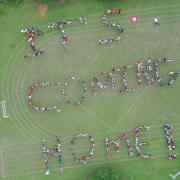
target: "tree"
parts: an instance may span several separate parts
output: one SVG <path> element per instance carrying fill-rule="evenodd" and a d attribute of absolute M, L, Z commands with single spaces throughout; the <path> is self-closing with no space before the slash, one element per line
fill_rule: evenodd
<path fill-rule="evenodd" d="M 98 168 L 93 174 L 92 178 L 89 179 L 91 180 L 121 180 L 121 176 L 120 172 L 116 169 L 108 167 L 101 167 L 103 168 Z"/>
<path fill-rule="evenodd" d="M 18 4 L 22 2 L 24 0 L 0 0 L 0 3 L 13 4 Z"/>
<path fill-rule="evenodd" d="M 57 3 L 62 2 L 60 3 L 64 3 L 68 0 L 34 0 L 34 2 L 41 3 L 48 4 L 52 3 L 50 4 L 54 3 Z"/>

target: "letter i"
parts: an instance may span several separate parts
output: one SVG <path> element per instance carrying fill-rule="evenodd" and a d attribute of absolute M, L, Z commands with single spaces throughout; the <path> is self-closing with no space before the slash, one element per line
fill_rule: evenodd
<path fill-rule="evenodd" d="M 167 147 L 169 151 L 175 150 L 176 146 L 175 139 L 174 140 L 172 129 L 173 129 L 171 125 L 169 124 L 165 124 L 163 127 L 164 130 L 166 134 L 167 142 Z M 176 155 L 171 153 L 170 155 L 169 153 L 169 160 L 176 160 Z"/>

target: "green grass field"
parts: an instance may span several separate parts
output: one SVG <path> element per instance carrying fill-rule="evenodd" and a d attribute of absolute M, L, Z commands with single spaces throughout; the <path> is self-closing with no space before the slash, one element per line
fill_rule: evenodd
<path fill-rule="evenodd" d="M 161 75 L 165 82 L 169 79 L 168 72 L 173 71 L 180 71 L 180 56 L 179 52 L 180 42 L 180 0 L 156 0 L 146 1 L 142 0 L 102 1 L 93 0 L 89 1 L 76 0 L 54 7 L 50 7 L 45 17 L 38 17 L 37 8 L 33 5 L 24 3 L 15 7 L 2 6 L 3 12 L 0 16 L 0 100 L 7 100 L 7 112 L 11 117 L 7 119 L 2 118 L 2 113 L 0 113 L 0 179 L 15 180 L 41 180 L 45 179 L 80 180 L 90 176 L 96 168 L 104 166 L 113 166 L 119 169 L 123 180 L 171 180 L 169 173 L 176 174 L 180 169 L 180 77 L 173 86 L 159 87 L 156 82 L 151 88 L 145 85 L 137 86 L 135 69 L 129 73 L 129 86 L 136 88 L 135 92 L 129 93 L 119 93 L 111 88 L 105 93 L 98 93 L 96 97 L 92 96 L 92 91 L 90 87 L 92 77 L 94 73 L 100 80 L 105 81 L 105 76 L 101 74 L 102 71 L 109 72 L 114 67 L 128 65 L 135 65 L 136 58 L 141 58 L 145 64 L 146 58 L 172 57 L 174 61 L 170 63 L 161 65 Z M 27 95 L 28 89 L 33 82 L 62 81 L 67 76 L 75 76 L 87 81 L 88 89 L 88 95 L 85 101 L 79 106 L 64 103 L 60 94 L 62 88 L 40 88 L 35 91 L 34 101 L 39 104 L 56 105 L 61 109 L 61 113 L 53 112 L 38 113 L 27 106 Z M 119 153 L 111 151 L 111 157 L 107 158 L 105 151 L 105 137 L 116 139 L 120 133 L 128 130 L 135 155 L 133 128 L 143 125 L 151 125 L 152 130 L 142 134 L 142 138 L 149 141 L 150 145 L 142 148 L 142 151 L 156 155 L 154 160 L 140 160 L 136 157 L 128 157 L 125 145 L 123 145 Z M 71 137 L 80 132 L 85 132 L 94 137 L 97 145 L 96 153 L 89 161 L 86 166 L 77 166 L 69 150 Z M 123 9 L 120 15 L 112 16 L 111 20 L 119 22 L 126 27 L 122 40 L 104 48 L 97 43 L 99 39 L 115 36 L 116 32 L 110 28 L 105 28 L 100 20 L 106 8 L 119 7 Z M 62 138 L 64 161 L 62 165 L 64 173 L 60 174 L 56 158 L 50 159 L 50 176 L 46 177 L 41 148 L 41 139 L 46 139 L 50 146 L 54 145 L 56 135 Z M 70 26 L 66 27 L 66 31 L 72 38 L 68 45 L 68 53 L 64 53 L 62 47 L 59 42 L 61 37 L 57 31 L 48 29 L 46 25 L 67 18 L 74 18 L 82 15 L 87 16 L 88 25 L 82 25 L 77 22 Z M 37 47 L 45 51 L 44 55 L 30 60 L 25 60 L 23 56 L 30 51 L 26 36 L 20 33 L 21 28 L 25 28 L 33 25 L 45 32 L 44 36 L 36 38 Z M 177 160 L 173 162 L 168 160 L 168 151 L 166 147 L 165 134 L 162 129 L 163 123 L 171 123 L 174 127 L 173 131 L 177 146 L 175 152 L 177 156 Z M 67 90 L 72 99 L 79 97 L 80 88 L 78 83 L 69 83 Z M 77 154 L 90 151 L 86 141 L 78 141 L 76 149 Z M 140 15 L 140 24 L 131 24 L 128 19 L 132 15 Z M 160 17 L 161 27 L 155 28 L 152 21 L 154 17 Z"/>

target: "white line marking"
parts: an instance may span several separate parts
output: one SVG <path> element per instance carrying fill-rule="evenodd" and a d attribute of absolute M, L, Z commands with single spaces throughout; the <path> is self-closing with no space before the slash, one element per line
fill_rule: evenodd
<path fill-rule="evenodd" d="M 113 160 L 109 161 L 101 162 L 101 161 L 89 164 L 85 164 L 87 165 L 85 166 L 84 167 L 90 166 L 93 166 L 101 164 L 113 163 L 124 162 L 131 160 L 136 160 L 140 159 L 136 157 L 127 159 L 127 158 L 117 160 L 117 157 L 113 158 L 110 158 Z M 22 173 L 18 173 L 18 171 L 11 173 L 10 174 L 5 176 L 6 177 L 14 177 L 21 176 L 26 174 L 30 175 L 37 174 L 44 172 L 44 170 L 40 170 L 36 171 L 32 172 L 32 171 L 28 173 L 29 172 L 25 173 L 26 172 Z M 70 166 L 66 166 L 62 168 L 67 169 L 76 168 L 83 167 L 82 165 L 74 165 Z M 158 158 L 162 157 L 166 157 L 168 155 L 157 155 L 154 157 Z M 50 169 L 50 171 L 56 171 L 60 169 L 58 168 L 53 168 L 55 169 Z M 39 167 L 32 167 L 32 169 L 36 169 Z M 30 168 L 29 168 L 25 170 L 30 170 Z M 175 153 L 178 154 L 180 153 Z M 103 158 L 98 158 L 101 159 Z M 102 160 L 104 161 L 104 159 Z"/>
<path fill-rule="evenodd" d="M 102 55 L 105 50 L 105 48 L 101 50 L 94 58 L 92 62 L 92 63 L 89 64 L 86 69 L 82 72 L 78 78 L 79 79 L 81 78 L 83 74 L 84 74 L 88 71 L 90 67 L 94 65 L 97 61 L 99 56 Z M 85 107 L 85 106 L 81 104 L 81 107 L 91 115 L 95 118 L 97 118 L 95 119 L 109 129 L 112 130 L 112 128 L 106 123 L 98 117 L 91 111 Z M 78 82 L 74 82 L 67 90 L 68 91 Z M 71 98 L 75 99 L 72 97 L 71 97 Z"/>
<path fill-rule="evenodd" d="M 170 174 L 168 175 L 174 180 L 175 180 L 177 176 L 179 176 L 180 175 L 180 171 L 174 175 Z"/>
<path fill-rule="evenodd" d="M 3 146 L 1 146 L 1 157 L 2 171 L 2 177 L 5 177 L 4 164 L 3 151 Z"/>
<path fill-rule="evenodd" d="M 112 127 L 111 127 L 97 116 L 91 111 L 83 105 L 81 103 L 81 107 L 87 112 L 95 118 L 97 118 L 95 119 L 106 127 L 111 130 L 113 130 Z"/>
<path fill-rule="evenodd" d="M 16 158 L 17 167 L 24 167 L 28 165 L 26 163 L 19 163 L 23 161 L 21 160 L 24 160 L 24 162 L 31 162 L 30 160 L 34 161 L 33 162 L 33 165 L 38 164 L 43 164 L 43 161 L 41 160 L 35 159 L 37 160 L 33 159 L 34 157 L 34 155 L 32 154 L 36 153 L 41 154 L 42 151 L 39 151 L 39 150 L 35 152 L 29 152 L 29 155 L 28 152 L 25 154 L 19 154 L 17 155 L 16 153 L 16 157 L 20 157 L 20 159 Z M 167 150 L 163 151 L 162 150 L 160 151 L 154 151 L 154 149 L 158 149 L 162 147 L 158 145 L 160 145 L 163 144 L 159 142 L 165 142 L 165 140 L 162 140 L 155 143 L 159 143 L 158 144 L 154 144 L 149 140 L 148 140 L 150 143 L 150 148 L 152 148 L 150 152 L 149 150 L 147 153 L 151 153 L 150 154 L 159 152 L 163 153 L 168 151 Z M 66 160 L 72 160 L 72 152 L 66 152 L 68 153 L 63 153 L 64 159 L 63 157 L 64 161 L 69 162 Z M 105 155 L 101 159 L 105 159 L 106 158 L 105 152 L 104 150 L 103 153 L 101 151 L 100 153 L 96 152 L 95 155 L 97 156 L 101 155 Z M 10 164 L 6 164 L 6 169 L 13 168 L 14 166 L 14 164 L 12 163 L 9 165 Z M 84 153 L 84 149 L 82 147 L 82 150 L 76 151 L 72 151 L 75 153 L 79 153 L 77 154 Z M 126 155 L 127 150 L 124 150 L 119 152 L 122 153 L 120 154 L 125 153 Z M 104 145 L 105 143 L 105 141 L 103 141 L 101 145 Z M 5 157 L 7 158 L 5 159 L 10 158 L 11 160 L 12 156 L 10 157 Z M 134 150 L 133 151 L 136 155 L 136 151 Z M 23 157 L 23 155 L 28 155 L 25 157 Z M 113 150 L 110 152 L 114 152 Z M 96 158 L 96 160 L 98 159 L 100 158 Z M 63 147 L 64 149 L 64 146 Z"/>
<path fill-rule="evenodd" d="M 6 107 L 5 102 L 6 104 L 6 101 L 2 101 L 1 103 L 3 115 L 3 118 L 6 118 L 11 117 L 7 115 Z"/>
<path fill-rule="evenodd" d="M 30 145 L 28 144 L 39 144 L 40 142 L 40 140 L 33 140 L 31 141 L 23 141 L 18 143 L 14 143 L 4 144 L 0 145 L 1 148 L 2 146 L 7 147 L 18 146 L 23 145 L 25 147 L 24 145 L 26 144 Z M 127 132 L 133 131 L 133 129 L 121 129 L 113 131 L 115 133 L 120 133 L 125 132 L 129 131 Z M 59 136 L 64 139 L 68 139 L 73 135 L 71 134 L 67 134 L 65 135 L 61 135 Z M 102 132 L 90 134 L 93 136 L 95 136 L 99 135 L 97 136 L 102 135 L 104 135 L 104 131 Z M 180 125 L 180 123 L 169 123 L 175 127 L 176 126 L 175 130 L 176 128 L 177 130 L 177 126 L 178 126 Z M 162 128 L 162 126 L 158 125 L 151 125 L 152 128 Z M 53 138 L 49 139 L 49 140 L 53 140 L 51 139 Z M 162 117 L 164 117 L 163 115 Z M 178 129 L 180 128 L 178 127 Z M 47 138 L 46 140 L 48 140 Z"/>
<path fill-rule="evenodd" d="M 113 128 L 115 129 L 119 124 L 121 121 L 128 113 L 134 106 L 135 104 L 136 106 L 136 103 L 141 97 L 148 88 L 149 87 L 145 87 L 143 91 L 141 93 L 134 101 L 131 105 L 127 110 L 121 117 L 117 122 Z"/>

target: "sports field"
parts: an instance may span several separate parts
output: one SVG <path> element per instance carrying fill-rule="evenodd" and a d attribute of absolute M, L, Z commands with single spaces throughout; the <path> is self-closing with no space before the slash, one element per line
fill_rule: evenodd
<path fill-rule="evenodd" d="M 153 0 L 149 1 L 139 0 L 115 1 L 75 0 L 55 7 L 49 7 L 47 13 L 44 17 L 40 17 L 36 5 L 24 3 L 15 7 L 0 7 L 4 10 L 0 17 L 0 101 L 6 100 L 6 108 L 9 118 L 3 118 L 1 108 L 0 113 L 0 179 L 15 180 L 41 180 L 45 179 L 80 180 L 90 176 L 96 168 L 104 166 L 113 166 L 119 169 L 123 180 L 168 180 L 172 178 L 168 174 L 176 174 L 180 169 L 180 76 L 172 86 L 160 86 L 156 83 L 152 86 L 147 86 L 145 80 L 143 85 L 137 85 L 135 68 L 128 72 L 130 87 L 135 88 L 135 92 L 125 92 L 121 93 L 117 90 L 122 84 L 122 78 L 117 78 L 116 90 L 109 87 L 107 91 L 103 93 L 98 92 L 96 96 L 93 96 L 91 87 L 92 77 L 96 76 L 102 82 L 106 82 L 106 74 L 114 68 L 129 65 L 135 66 L 136 59 L 140 58 L 145 64 L 148 58 L 155 59 L 165 57 L 171 57 L 173 62 L 161 64 L 160 71 L 163 81 L 169 81 L 169 72 L 180 72 L 180 0 Z M 62 97 L 62 86 L 55 88 L 51 86 L 37 88 L 32 99 L 36 104 L 52 106 L 56 106 L 62 111 L 38 112 L 29 107 L 27 101 L 28 90 L 33 82 L 63 82 L 66 76 L 73 76 L 86 81 L 87 85 L 87 96 L 83 103 L 77 106 L 72 103 L 65 103 Z M 93 137 L 96 143 L 96 152 L 86 165 L 77 165 L 70 150 L 70 140 L 78 133 L 87 133 Z M 118 22 L 125 27 L 122 39 L 107 46 L 101 46 L 98 41 L 104 38 L 116 36 L 117 32 L 111 28 L 104 26 L 101 20 L 105 10 L 112 7 L 121 8 L 121 13 L 110 17 L 111 21 Z M 55 136 L 59 136 L 62 142 L 63 152 L 63 162 L 60 166 L 55 157 L 49 159 L 50 176 L 46 176 L 42 150 L 41 140 L 45 139 L 49 147 L 55 144 Z M 44 32 L 43 36 L 36 38 L 37 47 L 45 51 L 42 56 L 25 59 L 24 57 L 30 50 L 26 35 L 19 33 L 21 29 L 30 26 L 37 27 Z M 128 157 L 127 149 L 125 144 L 120 147 L 120 153 L 115 152 L 111 147 L 110 157 L 106 156 L 105 138 L 117 139 L 122 132 L 128 132 L 133 147 L 134 157 Z M 142 152 L 153 154 L 155 159 L 139 160 L 135 148 L 135 138 L 133 129 L 142 125 L 149 125 L 152 129 L 141 134 L 142 139 L 146 140 L 151 144 L 142 147 Z M 65 30 L 72 38 L 68 43 L 68 53 L 64 52 L 62 45 L 60 44 L 61 36 L 57 30 L 48 29 L 48 25 L 64 19 L 71 19 L 74 23 L 70 26 L 66 26 Z M 176 149 L 171 152 L 177 155 L 177 161 L 171 161 L 167 158 L 170 153 L 166 146 L 166 136 L 162 128 L 165 123 L 173 125 L 173 134 L 176 141 Z M 82 90 L 78 81 L 69 81 L 66 89 L 71 101 L 79 98 Z M 74 150 L 78 156 L 90 151 L 90 144 L 85 140 L 78 140 Z M 136 24 L 130 23 L 129 16 L 140 16 L 140 22 Z M 87 18 L 87 24 L 82 25 L 76 19 L 83 15 Z M 160 26 L 155 28 L 153 22 L 154 17 L 160 17 Z M 64 172 L 59 172 L 63 166 Z"/>

